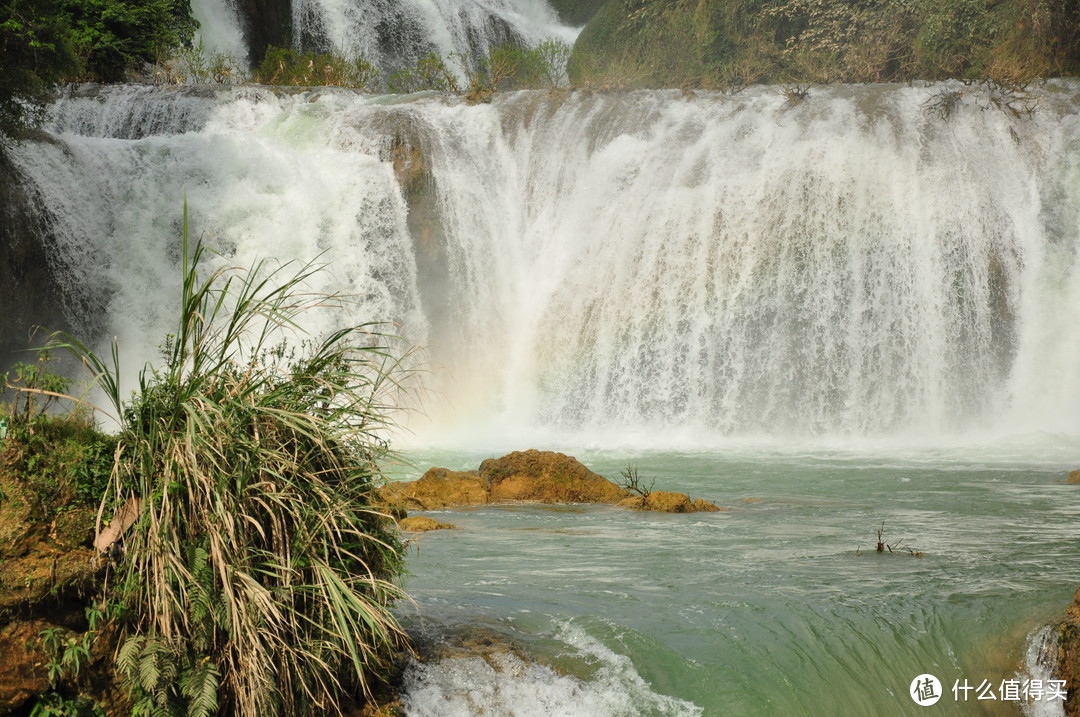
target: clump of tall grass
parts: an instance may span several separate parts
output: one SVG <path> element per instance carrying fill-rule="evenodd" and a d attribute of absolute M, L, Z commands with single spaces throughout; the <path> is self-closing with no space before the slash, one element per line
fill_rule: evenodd
<path fill-rule="evenodd" d="M 382 478 L 377 462 L 387 454 L 380 432 L 386 425 L 400 364 L 389 348 L 390 340 L 367 326 L 340 330 L 295 352 L 277 342 L 282 329 L 296 330 L 302 314 L 335 304 L 331 297 L 304 293 L 303 283 L 316 269 L 307 265 L 291 277 L 257 266 L 247 272 L 225 269 L 199 276 L 206 253 L 201 243 L 189 248 L 185 211 L 183 242 L 183 283 L 178 326 L 162 347 L 163 367 L 142 370 L 138 392 L 128 402 L 121 397 L 118 352 L 114 342 L 111 359 L 102 358 L 69 336 L 59 342 L 90 365 L 122 423 L 104 514 L 135 514 L 107 597 L 121 633 L 116 664 L 140 714 L 336 714 L 343 703 L 367 692 L 406 642 L 389 606 L 404 595 L 392 580 L 402 570 L 402 547 L 392 521 L 372 506 L 372 492 Z"/>

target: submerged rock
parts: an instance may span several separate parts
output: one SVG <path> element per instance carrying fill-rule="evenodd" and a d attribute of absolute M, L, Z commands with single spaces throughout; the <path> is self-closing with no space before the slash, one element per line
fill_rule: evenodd
<path fill-rule="evenodd" d="M 676 513 L 709 512 L 718 512 L 725 509 L 703 499 L 691 500 L 686 494 L 663 491 L 654 491 L 645 496 L 632 496 L 619 501 L 616 505 L 636 510 Z"/>
<path fill-rule="evenodd" d="M 401 530 L 413 532 L 423 532 L 444 529 L 457 529 L 455 525 L 440 522 L 425 516 L 415 516 L 402 519 L 398 524 Z"/>
<path fill-rule="evenodd" d="M 430 510 L 501 503 L 539 503 L 548 504 L 589 503 L 612 504 L 631 509 L 674 513 L 713 512 L 724 509 L 702 499 L 692 500 L 686 494 L 655 490 L 645 498 L 633 495 L 622 487 L 590 470 L 573 457 L 561 453 L 531 449 L 483 461 L 477 471 L 455 471 L 444 468 L 432 468 L 416 481 L 392 483 L 383 488 L 381 499 L 391 511 Z"/>

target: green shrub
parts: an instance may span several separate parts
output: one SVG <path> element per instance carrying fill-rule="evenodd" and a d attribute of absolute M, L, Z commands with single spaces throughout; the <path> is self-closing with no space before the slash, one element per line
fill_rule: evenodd
<path fill-rule="evenodd" d="M 206 252 L 200 244 L 190 251 L 184 219 L 183 285 L 177 331 L 163 344 L 163 367 L 141 372 L 138 393 L 128 402 L 121 400 L 118 349 L 107 362 L 70 337 L 62 343 L 93 368 L 123 425 L 107 500 L 118 506 L 131 506 L 139 515 L 126 537 L 112 597 L 123 605 L 117 666 L 141 713 L 215 714 L 219 711 L 241 715 L 336 713 L 352 692 L 366 692 L 405 642 L 389 606 L 403 595 L 392 579 L 402 570 L 402 547 L 392 521 L 372 506 L 373 491 L 383 480 L 377 463 L 387 455 L 380 432 L 387 426 L 387 392 L 394 389 L 398 362 L 390 356 L 387 339 L 366 326 L 344 329 L 295 351 L 272 339 L 283 329 L 294 329 L 302 313 L 335 304 L 331 298 L 300 293 L 302 284 L 315 270 L 308 265 L 289 278 L 258 265 L 248 272 L 217 271 L 204 280 L 198 275 Z"/>
<path fill-rule="evenodd" d="M 190 46 L 198 25 L 193 15 L 188 0 L 61 0 L 63 15 L 69 28 L 68 37 L 78 59 L 85 77 L 105 81 L 123 81 L 129 71 L 137 70 L 174 48 Z"/>
<path fill-rule="evenodd" d="M 376 92 L 379 88 L 380 71 L 362 57 L 352 60 L 333 53 L 300 52 L 285 48 L 270 46 L 254 75 L 255 81 L 264 84 L 311 87 L 316 86 L 336 86 Z"/>
<path fill-rule="evenodd" d="M 387 88 L 390 93 L 405 94 L 422 91 L 458 92 L 457 80 L 444 61 L 438 54 L 433 52 L 418 59 L 413 66 L 403 68 L 390 74 L 387 80 Z"/>

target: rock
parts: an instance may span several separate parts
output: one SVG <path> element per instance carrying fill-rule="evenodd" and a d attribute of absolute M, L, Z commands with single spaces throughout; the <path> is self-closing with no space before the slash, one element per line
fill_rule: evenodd
<path fill-rule="evenodd" d="M 5 576 L 14 576 L 18 579 L 0 579 L 0 613 L 48 601 L 53 601 L 75 595 L 88 594 L 97 588 L 103 576 L 104 562 L 93 550 L 83 549 L 60 550 L 46 543 L 38 542 L 30 546 L 25 556 L 3 560 L 3 569 Z"/>
<path fill-rule="evenodd" d="M 694 510 L 690 512 L 719 512 L 727 510 L 709 501 L 700 498 L 693 500 L 692 505 Z"/>
<path fill-rule="evenodd" d="M 489 490 L 487 482 L 475 471 L 454 471 L 444 468 L 431 468 L 417 481 L 388 483 L 381 492 L 382 501 L 391 509 L 420 510 L 435 510 L 450 507 L 481 505 L 489 503 Z"/>
<path fill-rule="evenodd" d="M 381 489 L 380 500 L 388 511 L 399 515 L 407 510 L 431 510 L 496 503 L 525 502 L 550 504 L 589 503 L 613 504 L 632 509 L 675 513 L 712 512 L 725 510 L 704 499 L 691 500 L 686 494 L 655 490 L 644 500 L 587 468 L 574 458 L 561 453 L 532 449 L 482 461 L 478 471 L 454 471 L 444 468 L 432 468 L 416 481 L 391 483 Z"/>
<path fill-rule="evenodd" d="M 605 0 L 551 0 L 550 5 L 556 11 L 562 23 L 579 27 L 587 23 L 603 4 Z"/>
<path fill-rule="evenodd" d="M 48 691 L 49 685 L 46 664 L 47 658 L 43 651 L 40 636 L 41 631 L 51 626 L 48 622 L 41 620 L 12 623 L 0 629 L 0 714 L 7 714 L 21 706 L 30 698 Z"/>
<path fill-rule="evenodd" d="M 1080 483 L 1080 470 L 1075 470 L 1070 472 L 1067 480 L 1068 483 Z"/>
<path fill-rule="evenodd" d="M 639 510 L 674 513 L 715 512 L 724 510 L 718 506 L 703 499 L 691 500 L 687 494 L 664 491 L 651 491 L 647 497 L 637 496 L 628 497 L 618 502 L 618 506 L 635 510 Z"/>
<path fill-rule="evenodd" d="M 511 453 L 498 459 L 489 459 L 482 462 L 478 473 L 490 486 L 490 502 L 520 501 L 549 503 L 615 503 L 627 496 L 625 490 L 603 477 L 591 471 L 574 458 L 561 453 L 532 450 Z"/>
<path fill-rule="evenodd" d="M 398 524 L 401 530 L 416 532 L 423 532 L 444 529 L 455 529 L 458 527 L 451 524 L 443 523 L 437 521 L 429 517 L 423 516 L 414 516 L 402 519 Z"/>
<path fill-rule="evenodd" d="M 1057 628 L 1057 663 L 1054 678 L 1066 680 L 1067 699 L 1064 705 L 1064 714 L 1068 717 L 1080 717 L 1080 680 L 1080 587 L 1075 594 L 1073 604 L 1067 609 L 1065 618 Z"/>

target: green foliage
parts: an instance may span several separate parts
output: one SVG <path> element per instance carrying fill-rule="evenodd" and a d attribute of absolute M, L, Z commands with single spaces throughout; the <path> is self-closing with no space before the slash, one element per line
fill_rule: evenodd
<path fill-rule="evenodd" d="M 177 48 L 170 54 L 157 60 L 144 72 L 143 79 L 154 84 L 237 84 L 249 81 L 248 73 L 242 66 L 241 62 L 227 53 L 219 52 L 207 52 L 200 41 L 198 46 Z"/>
<path fill-rule="evenodd" d="M 116 439 L 97 430 L 87 412 L 78 409 L 57 416 L 40 413 L 40 401 L 27 411 L 23 396 L 39 396 L 24 389 L 7 409 L 16 411 L 17 420 L 12 420 L 7 438 L 3 443 L 6 467 L 17 481 L 30 490 L 34 519 L 48 523 L 69 509 L 96 507 L 105 493 L 112 470 Z M 49 384 L 52 388 L 66 390 L 67 379 L 52 376 L 59 383 Z M 43 363 L 28 366 L 50 376 L 49 368 Z"/>
<path fill-rule="evenodd" d="M 128 72 L 154 60 L 174 48 L 190 46 L 197 25 L 187 0 L 61 0 L 69 28 L 68 37 L 86 75 L 105 81 L 122 81 Z"/>
<path fill-rule="evenodd" d="M 418 59 L 414 65 L 391 73 L 387 79 L 387 88 L 390 93 L 405 94 L 423 91 L 458 92 L 457 80 L 444 61 L 438 54 L 433 52 Z"/>
<path fill-rule="evenodd" d="M 514 43 L 509 43 L 493 47 L 489 50 L 487 55 L 474 62 L 465 57 L 455 56 L 466 76 L 470 92 L 503 91 L 526 89 L 545 89 L 563 87 L 568 84 L 565 68 L 571 51 L 569 45 L 550 39 L 534 47 L 524 47 Z"/>
<path fill-rule="evenodd" d="M 0 50 L 4 67 L 0 75 L 0 139 L 20 139 L 44 119 L 46 104 L 56 83 L 80 79 L 107 81 L 123 80 L 131 72 L 179 47 L 189 46 L 197 26 L 187 0 L 0 0 Z"/>
<path fill-rule="evenodd" d="M 88 413 L 79 407 L 64 414 L 50 415 L 45 412 L 70 389 L 71 380 L 52 371 L 50 351 L 41 350 L 35 363 L 19 363 L 9 372 L 0 376 L 0 385 L 14 393 L 14 399 L 3 409 L 10 416 L 7 441 L 8 465 L 21 484 L 31 489 L 38 519 L 48 522 L 69 508 L 96 505 L 104 494 L 111 474 L 116 440 L 96 429 Z"/>
<path fill-rule="evenodd" d="M 706 0 L 609 0 L 581 31 L 571 59 L 571 80 L 578 85 L 631 87 L 650 86 L 738 87 L 749 82 L 794 83 L 863 82 L 955 77 L 986 79 L 1017 86 L 1046 75 L 1080 73 L 1080 15 L 1067 0 L 741 0 L 715 4 Z"/>
<path fill-rule="evenodd" d="M 100 706 L 88 699 L 80 697 L 70 698 L 53 691 L 41 697 L 31 708 L 30 717 L 105 717 L 105 712 Z"/>
<path fill-rule="evenodd" d="M 367 326 L 344 329 L 295 349 L 278 342 L 282 329 L 295 331 L 302 313 L 341 304 L 337 298 L 300 293 L 315 268 L 307 265 L 288 277 L 259 265 L 244 273 L 220 270 L 203 279 L 204 246 L 189 247 L 185 215 L 180 313 L 176 331 L 163 345 L 164 366 L 141 371 L 138 394 L 127 403 L 121 398 L 117 348 L 107 362 L 70 337 L 63 344 L 92 366 L 123 425 L 107 498 L 114 506 L 135 505 L 140 517 L 126 536 L 113 596 L 123 605 L 116 665 L 141 714 L 210 715 L 221 709 L 237 715 L 338 713 L 341 700 L 353 690 L 367 691 L 405 640 L 389 608 L 403 594 L 392 581 L 402 568 L 403 550 L 392 521 L 372 506 L 373 492 L 383 480 L 377 463 L 388 455 L 382 435 L 400 364 L 390 350 L 391 340 Z"/>
<path fill-rule="evenodd" d="M 380 72 L 362 57 L 350 61 L 342 56 L 331 53 L 303 53 L 284 48 L 270 46 L 254 76 L 255 81 L 264 84 L 296 86 L 337 86 L 372 91 L 378 88 Z"/>
<path fill-rule="evenodd" d="M 556 11 L 561 21 L 565 24 L 576 26 L 582 26 L 592 18 L 604 3 L 604 0 L 551 0 L 550 4 Z"/>
<path fill-rule="evenodd" d="M 70 45 L 66 26 L 62 20 L 57 0 L 0 0 L 0 54 L 3 58 L 3 69 L 0 73 L 0 140 L 22 138 L 30 128 L 40 123 L 53 85 L 76 69 L 76 61 Z"/>
<path fill-rule="evenodd" d="M 44 630 L 40 633 L 43 648 L 48 658 L 46 665 L 50 685 L 56 689 L 63 680 L 76 680 L 84 666 L 89 663 L 95 634 L 93 630 L 89 630 L 81 635 L 76 635 L 62 628 L 53 627 Z"/>
<path fill-rule="evenodd" d="M 49 367 L 51 357 L 48 351 L 40 351 L 36 362 L 31 364 L 20 362 L 13 367 L 14 377 L 10 371 L 0 375 L 0 388 L 17 392 L 11 411 L 13 421 L 16 425 L 29 423 L 36 417 L 42 414 L 69 390 L 71 382 L 69 378 L 54 373 Z"/>

